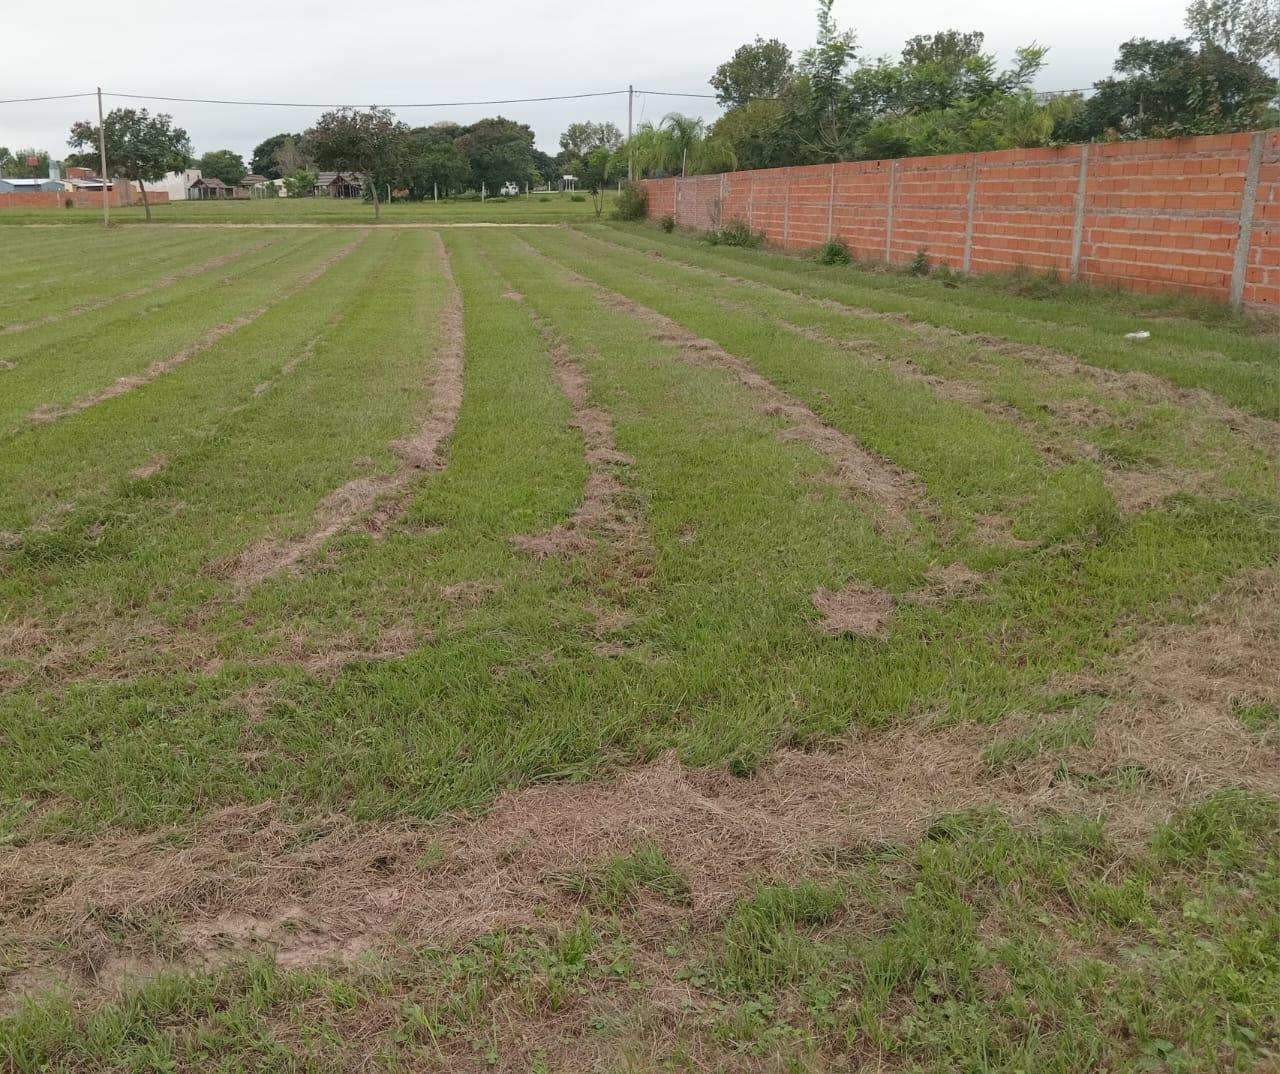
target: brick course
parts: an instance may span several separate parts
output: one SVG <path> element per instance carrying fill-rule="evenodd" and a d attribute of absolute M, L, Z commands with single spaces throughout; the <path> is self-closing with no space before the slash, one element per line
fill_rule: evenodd
<path fill-rule="evenodd" d="M 819 246 L 833 236 L 844 240 L 857 258 L 904 265 L 923 248 L 931 261 L 959 271 L 1000 272 L 1023 267 L 1141 291 L 1183 291 L 1227 301 L 1233 296 L 1233 280 L 1245 305 L 1280 307 L 1280 129 L 1264 132 L 843 163 L 647 181 L 650 217 L 674 215 L 680 225 L 703 231 L 733 219 L 743 219 L 777 245 L 799 249 Z M 1247 222 L 1251 165 L 1256 172 L 1251 219 Z M 1248 244 L 1242 261 L 1236 260 L 1243 230 Z"/>

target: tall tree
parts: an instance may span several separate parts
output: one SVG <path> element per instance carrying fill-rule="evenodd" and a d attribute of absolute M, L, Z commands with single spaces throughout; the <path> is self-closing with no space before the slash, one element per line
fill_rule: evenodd
<path fill-rule="evenodd" d="M 192 153 L 187 131 L 173 124 L 171 115 L 164 114 L 150 115 L 146 109 L 115 109 L 105 117 L 105 143 L 108 178 L 124 178 L 138 183 L 147 221 L 151 222 L 152 216 L 145 183 L 158 181 L 168 172 L 181 170 L 189 165 Z M 68 145 L 81 151 L 82 158 L 92 162 L 96 161 L 100 127 L 88 121 L 77 121 L 71 128 Z"/>
<path fill-rule="evenodd" d="M 716 91 L 718 103 L 727 108 L 741 106 L 755 99 L 776 97 L 793 74 L 790 48 L 777 39 L 765 40 L 757 36 L 753 42 L 740 46 L 729 60 L 719 65 L 709 82 Z"/>
<path fill-rule="evenodd" d="M 560 135 L 559 142 L 563 154 L 576 158 L 584 157 L 594 149 L 603 146 L 610 152 L 616 150 L 624 138 L 617 126 L 610 122 L 581 122 L 572 124 Z"/>
<path fill-rule="evenodd" d="M 250 170 L 269 179 L 280 179 L 302 167 L 305 162 L 295 160 L 288 163 L 292 166 L 282 167 L 277 155 L 287 142 L 292 142 L 295 146 L 301 138 L 301 134 L 280 133 L 264 140 L 255 147 L 250 162 Z"/>
<path fill-rule="evenodd" d="M 736 156 L 727 141 L 710 131 L 703 119 L 672 113 L 664 117 L 660 125 L 642 123 L 630 145 L 636 167 L 642 175 L 681 174 L 700 174 L 726 170 L 736 166 Z"/>
<path fill-rule="evenodd" d="M 368 191 L 371 195 L 376 219 L 380 216 L 378 186 L 394 181 L 402 164 L 407 126 L 397 121 L 389 109 L 373 107 L 363 110 L 345 107 L 323 114 L 315 126 L 306 132 L 303 145 L 320 166 L 355 172 L 365 177 Z"/>
<path fill-rule="evenodd" d="M 239 185 L 247 173 L 245 163 L 239 155 L 230 150 L 218 150 L 204 153 L 199 159 L 197 165 L 203 175 L 215 177 L 232 187 Z"/>
<path fill-rule="evenodd" d="M 852 107 L 848 75 L 857 53 L 855 32 L 841 29 L 832 14 L 833 0 L 818 0 L 818 31 L 816 43 L 800 55 L 799 71 L 803 79 L 804 94 L 794 115 L 810 151 L 819 161 L 847 159 L 852 151 L 851 142 L 862 120 Z"/>
<path fill-rule="evenodd" d="M 528 126 L 499 116 L 483 119 L 462 129 L 454 143 L 470 162 L 472 183 L 483 184 L 490 190 L 495 190 L 508 181 L 522 183 L 534 180 L 537 173 L 533 156 L 534 131 Z"/>
<path fill-rule="evenodd" d="M 1265 64 L 1269 61 L 1273 71 L 1280 54 L 1280 5 L 1273 0 L 1193 0 L 1186 13 L 1185 22 L 1194 39 L 1202 45 L 1212 45 L 1234 54 L 1245 63 Z"/>

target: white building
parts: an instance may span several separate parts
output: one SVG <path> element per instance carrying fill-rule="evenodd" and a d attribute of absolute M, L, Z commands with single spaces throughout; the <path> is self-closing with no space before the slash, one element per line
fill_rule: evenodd
<path fill-rule="evenodd" d="M 148 189 L 168 193 L 170 201 L 188 200 L 190 196 L 189 192 L 192 184 L 203 176 L 199 168 L 190 168 L 180 172 L 171 172 L 167 174 L 159 181 L 148 185 Z"/>

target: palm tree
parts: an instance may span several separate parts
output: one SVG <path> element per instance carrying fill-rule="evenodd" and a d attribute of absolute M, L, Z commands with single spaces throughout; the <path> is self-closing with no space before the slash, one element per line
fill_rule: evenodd
<path fill-rule="evenodd" d="M 700 174 L 730 169 L 736 165 L 736 157 L 727 141 L 710 133 L 704 120 L 672 112 L 664 117 L 658 126 L 648 123 L 642 123 L 633 137 L 629 148 L 639 173 Z"/>

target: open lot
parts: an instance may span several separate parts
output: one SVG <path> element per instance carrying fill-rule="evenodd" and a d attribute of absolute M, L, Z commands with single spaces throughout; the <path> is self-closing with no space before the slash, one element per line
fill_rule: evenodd
<path fill-rule="evenodd" d="M 1280 1061 L 1280 741 L 1276 342 L 1273 327 L 1132 297 L 873 274 L 606 222 L 523 229 L 6 229 L 0 320 L 0 1070 L 1021 1071 L 1250 1071 Z"/>

